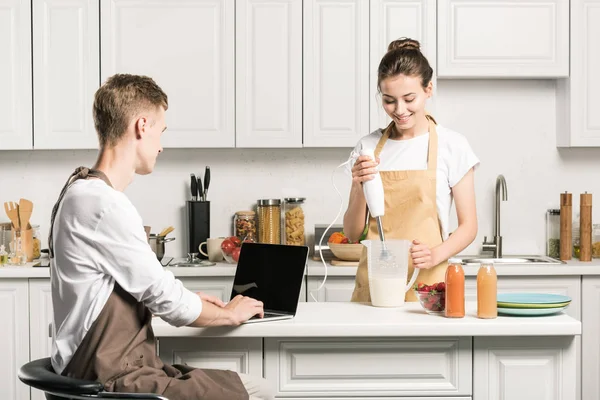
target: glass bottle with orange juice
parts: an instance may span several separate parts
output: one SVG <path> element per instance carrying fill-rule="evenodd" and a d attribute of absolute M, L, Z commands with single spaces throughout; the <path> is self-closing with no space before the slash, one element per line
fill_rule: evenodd
<path fill-rule="evenodd" d="M 492 319 L 497 317 L 497 275 L 493 263 L 481 263 L 477 276 L 477 317 L 484 319 Z"/>
<path fill-rule="evenodd" d="M 452 318 L 461 318 L 465 316 L 465 298 L 464 294 L 465 288 L 465 280 L 464 271 L 461 265 L 457 263 L 450 263 L 447 268 L 445 278 L 446 293 L 445 316 Z"/>

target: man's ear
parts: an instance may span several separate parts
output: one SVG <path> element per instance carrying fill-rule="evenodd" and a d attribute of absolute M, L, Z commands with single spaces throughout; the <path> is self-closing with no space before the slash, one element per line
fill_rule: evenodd
<path fill-rule="evenodd" d="M 139 117 L 141 118 L 138 118 L 135 124 L 135 129 L 136 139 L 141 139 L 143 134 L 145 133 L 146 128 L 148 124 L 147 118 L 143 117 Z"/>

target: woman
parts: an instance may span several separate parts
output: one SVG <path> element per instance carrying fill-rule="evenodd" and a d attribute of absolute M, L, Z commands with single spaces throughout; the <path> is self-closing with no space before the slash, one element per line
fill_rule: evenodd
<path fill-rule="evenodd" d="M 378 73 L 378 88 L 381 94 L 383 107 L 393 121 L 385 128 L 377 130 L 361 139 L 352 153 L 357 154 L 363 148 L 375 148 L 376 161 L 366 156 L 358 156 L 351 169 L 352 182 L 348 207 L 344 217 L 344 231 L 351 241 L 357 241 L 366 228 L 367 208 L 361 183 L 374 178 L 374 173 L 379 169 L 385 193 L 385 214 L 382 219 L 386 239 L 402 239 L 411 240 L 413 244 L 410 251 L 408 277 L 412 276 L 413 268 L 421 268 L 418 281 L 428 284 L 444 281 L 447 260 L 467 247 L 475 238 L 477 231 L 477 221 L 474 188 L 474 169 L 480 163 L 465 138 L 461 135 L 437 124 L 433 117 L 425 111 L 426 100 L 432 96 L 432 69 L 421 51 L 419 42 L 411 39 L 400 39 L 391 43 L 379 66 Z M 352 301 L 370 302 L 366 253 L 364 249 L 358 268 Z M 448 225 L 451 206 L 454 199 L 459 227 L 449 236 Z M 367 239 L 379 239 L 378 231 L 374 218 L 368 217 Z M 406 294 L 406 301 L 417 301 L 412 290 Z"/>

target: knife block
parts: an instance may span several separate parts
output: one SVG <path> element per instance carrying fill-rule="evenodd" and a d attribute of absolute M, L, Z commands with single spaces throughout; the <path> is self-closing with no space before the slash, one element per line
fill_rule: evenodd
<path fill-rule="evenodd" d="M 204 259 L 208 258 L 200 253 L 199 252 L 199 245 L 210 237 L 210 202 L 206 201 L 187 201 L 188 233 L 188 253 L 199 253 L 197 258 Z"/>

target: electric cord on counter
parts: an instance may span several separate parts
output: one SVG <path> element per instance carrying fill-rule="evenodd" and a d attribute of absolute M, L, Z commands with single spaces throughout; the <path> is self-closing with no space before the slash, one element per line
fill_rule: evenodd
<path fill-rule="evenodd" d="M 323 238 L 326 237 L 327 233 L 332 226 L 336 223 L 341 214 L 343 210 L 344 201 L 342 196 L 335 184 L 335 174 L 338 169 L 354 161 L 360 154 L 354 151 L 353 150 L 349 159 L 343 163 L 337 166 L 332 172 L 331 178 L 332 184 L 334 189 L 338 195 L 340 200 L 340 205 L 339 210 L 335 218 L 331 224 L 326 228 L 321 237 L 319 243 L 319 249 L 320 257 L 324 267 L 325 267 L 325 271 L 323 280 L 318 288 L 310 292 L 310 295 L 315 302 L 319 302 L 313 294 L 313 292 L 318 292 L 323 288 L 327 278 L 327 274 L 328 268 L 327 264 L 324 259 L 322 251 L 322 246 Z"/>

